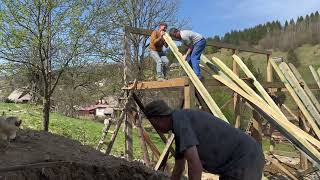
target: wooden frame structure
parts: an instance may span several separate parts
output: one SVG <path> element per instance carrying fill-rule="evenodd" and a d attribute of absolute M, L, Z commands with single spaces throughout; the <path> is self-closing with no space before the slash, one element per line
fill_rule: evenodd
<path fill-rule="evenodd" d="M 233 92 L 233 100 L 227 102 L 221 108 L 232 102 L 234 109 L 236 121 L 235 125 L 238 129 L 241 125 L 240 112 L 240 107 L 242 103 L 240 96 L 246 100 L 246 105 L 253 109 L 252 127 L 256 134 L 256 139 L 261 143 L 262 129 L 261 120 L 259 114 L 272 121 L 278 122 L 274 119 L 287 119 L 278 107 L 269 96 L 265 90 L 272 92 L 276 90 L 283 91 L 291 90 L 286 83 L 277 82 L 273 82 L 273 73 L 275 65 L 271 57 L 271 52 L 247 47 L 242 47 L 230 44 L 213 41 L 208 41 L 207 46 L 230 49 L 233 51 L 233 59 L 232 70 L 226 73 L 235 77 L 232 79 L 237 82 L 241 87 L 246 89 L 246 92 L 240 89 L 232 80 L 228 80 L 227 76 L 220 72 L 215 72 L 219 75 L 213 75 L 214 79 L 203 83 L 207 87 L 223 87 L 230 88 Z M 123 89 L 127 94 L 128 99 L 132 97 L 143 113 L 143 105 L 137 96 L 131 91 L 158 89 L 183 88 L 184 92 L 184 108 L 191 108 L 194 103 L 196 89 L 204 99 L 212 113 L 221 118 L 227 120 L 224 116 L 213 100 L 210 100 L 211 96 L 207 93 L 205 88 L 198 78 L 194 78 L 192 69 L 188 66 L 184 65 L 184 62 L 179 60 L 181 55 L 177 48 L 173 45 L 168 44 L 184 69 L 190 78 L 177 78 L 161 82 L 153 81 L 144 81 L 131 84 L 127 83 L 127 62 L 130 57 L 129 40 L 128 34 L 135 34 L 147 36 L 151 36 L 152 30 L 141 29 L 139 28 L 125 27 L 124 47 L 125 51 L 124 70 L 124 76 L 125 86 Z M 140 141 L 143 154 L 144 160 L 148 166 L 150 161 L 147 149 L 147 145 L 158 160 L 154 170 L 163 168 L 170 151 L 173 153 L 171 146 L 174 138 L 173 134 L 168 139 L 160 133 L 159 134 L 166 146 L 162 154 L 152 142 L 149 136 L 141 125 L 141 118 L 138 124 Z M 259 83 L 236 54 L 241 51 L 267 55 L 267 82 Z M 289 133 L 289 138 L 298 139 L 293 142 L 303 143 L 300 147 L 308 146 L 311 152 L 318 155 L 315 149 L 307 144 L 307 140 L 315 145 L 319 148 L 319 142 L 300 129 L 295 129 L 285 121 L 280 125 L 288 128 L 303 134 L 303 138 Z M 126 151 L 127 157 L 130 161 L 133 155 L 132 148 L 132 121 L 129 120 L 129 116 L 125 115 L 125 123 Z M 239 79 L 239 67 L 245 71 L 249 79 Z M 213 58 L 213 62 L 219 65 L 224 71 L 229 69 L 218 59 Z M 320 90 L 317 84 L 304 85 L 308 88 L 308 94 L 312 90 Z M 251 89 L 256 89 L 267 101 L 267 107 L 265 101 Z M 201 60 L 206 63 L 209 67 L 211 62 L 202 55 Z M 164 37 L 167 42 L 172 38 L 165 35 Z M 268 114 L 258 107 L 265 107 Z M 270 150 L 274 149 L 271 145 Z M 209 106 L 213 104 L 215 106 Z M 269 114 L 275 114 L 272 116 Z"/>

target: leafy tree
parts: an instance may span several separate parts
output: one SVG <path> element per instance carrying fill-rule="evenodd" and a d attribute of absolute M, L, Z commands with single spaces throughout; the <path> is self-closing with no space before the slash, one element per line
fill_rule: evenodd
<path fill-rule="evenodd" d="M 41 87 L 41 95 L 43 102 L 43 129 L 48 132 L 49 124 L 49 115 L 51 104 L 51 98 L 61 78 L 62 74 L 66 71 L 69 66 L 70 62 L 76 58 L 88 58 L 92 55 L 91 51 L 94 47 L 96 32 L 93 25 L 94 19 L 99 14 L 99 10 L 102 4 L 98 1 L 48 0 L 43 1 L 37 0 L 21 0 L 23 1 L 0 0 L 0 15 L 1 19 L 0 28 L 0 58 L 14 63 L 18 63 L 25 66 L 31 74 L 39 76 Z"/>

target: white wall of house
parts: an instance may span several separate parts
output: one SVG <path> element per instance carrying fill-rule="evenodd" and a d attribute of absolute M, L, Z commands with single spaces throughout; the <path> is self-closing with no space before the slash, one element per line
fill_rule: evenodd
<path fill-rule="evenodd" d="M 104 113 L 105 108 L 96 108 L 96 116 L 103 117 L 105 116 Z"/>

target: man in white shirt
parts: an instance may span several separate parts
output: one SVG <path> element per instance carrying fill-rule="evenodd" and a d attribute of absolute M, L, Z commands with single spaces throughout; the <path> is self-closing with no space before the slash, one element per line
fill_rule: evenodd
<path fill-rule="evenodd" d="M 179 30 L 175 28 L 171 28 L 169 34 L 176 39 L 180 41 L 185 45 L 188 47 L 187 53 L 183 55 L 183 59 L 188 61 L 188 62 L 193 69 L 195 73 L 199 78 L 200 79 L 202 78 L 199 63 L 200 65 L 200 57 L 205 48 L 206 44 L 206 40 L 205 39 L 201 34 L 188 30 Z"/>

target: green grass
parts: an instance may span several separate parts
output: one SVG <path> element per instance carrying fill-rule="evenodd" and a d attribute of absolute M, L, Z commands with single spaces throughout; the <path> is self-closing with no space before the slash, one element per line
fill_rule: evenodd
<path fill-rule="evenodd" d="M 67 117 L 57 113 L 50 113 L 50 120 L 49 131 L 54 134 L 60 135 L 80 142 L 85 145 L 88 145 L 95 148 L 99 140 L 101 135 L 101 131 L 104 125 L 100 123 L 89 120 L 83 119 L 78 119 Z M 36 106 L 24 104 L 0 103 L 0 112 L 5 111 L 7 116 L 12 115 L 17 116 L 23 120 L 22 129 L 27 129 L 42 130 L 42 119 L 41 106 Z M 124 134 L 121 128 L 115 142 L 112 150 L 112 154 L 117 155 L 123 154 L 125 141 Z M 142 158 L 141 153 L 137 129 L 133 128 L 133 142 L 134 158 Z M 152 128 L 145 128 L 149 133 L 152 140 L 158 147 L 161 151 L 164 147 L 164 145 L 161 140 L 155 132 L 150 129 Z M 107 137 L 107 140 L 109 140 L 111 136 L 110 132 Z M 149 126 L 147 122 L 144 122 L 145 126 Z M 110 129 L 111 130 L 115 129 L 113 125 Z"/>
<path fill-rule="evenodd" d="M 100 123 L 89 120 L 83 119 L 78 119 L 67 117 L 57 113 L 50 113 L 50 122 L 49 131 L 54 134 L 60 135 L 80 142 L 85 145 L 88 145 L 95 148 L 99 140 L 101 135 L 101 131 L 104 125 Z M 41 110 L 41 106 L 37 106 L 24 104 L 0 103 L 0 112 L 5 111 L 7 116 L 12 115 L 17 116 L 23 120 L 22 129 L 27 129 L 42 130 L 42 123 L 41 119 L 42 115 Z M 125 142 L 123 130 L 123 126 L 119 132 L 111 153 L 114 155 L 119 155 L 124 154 L 124 146 Z M 153 141 L 161 152 L 164 149 L 164 144 L 161 140 L 148 122 L 144 119 L 143 125 Z M 281 143 L 275 145 L 275 151 L 280 154 L 291 156 L 295 156 L 297 155 L 296 151 L 291 144 L 285 143 Z M 142 159 L 142 156 L 139 142 L 137 129 L 133 128 L 133 145 L 134 157 L 137 158 Z M 216 91 L 212 94 L 217 98 L 222 100 L 217 103 L 221 106 L 224 100 L 230 98 L 219 91 Z M 263 140 L 263 149 L 268 151 L 269 147 L 269 140 Z M 232 112 L 224 111 L 227 116 L 232 116 Z M 109 134 L 106 140 L 110 139 L 111 135 Z M 110 129 L 111 130 L 115 129 L 113 125 Z M 170 160 L 171 163 L 174 160 Z"/>

